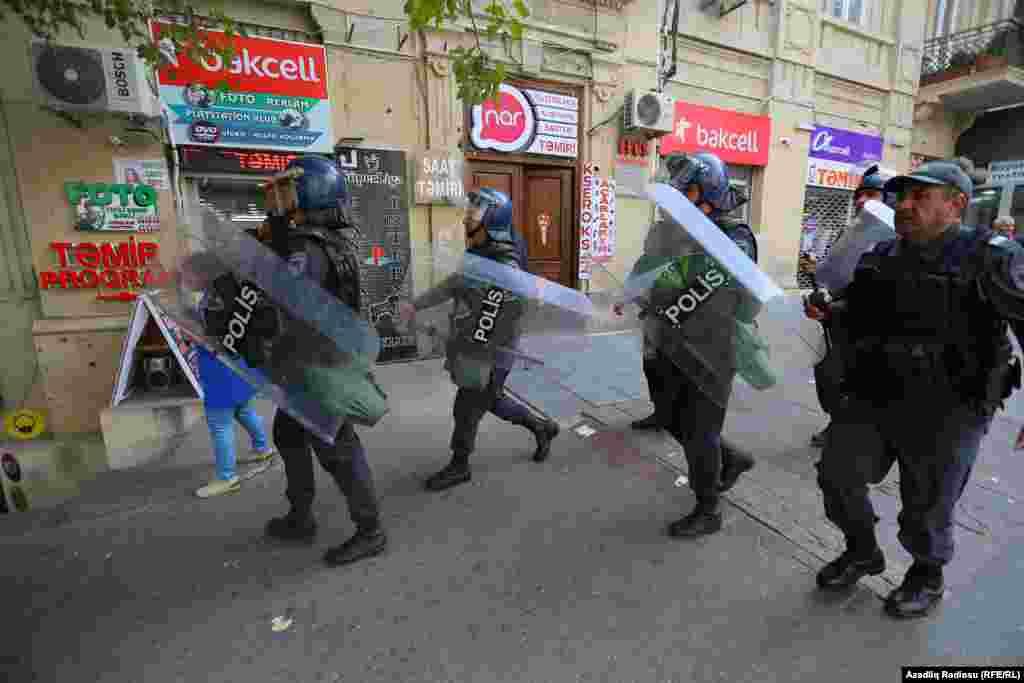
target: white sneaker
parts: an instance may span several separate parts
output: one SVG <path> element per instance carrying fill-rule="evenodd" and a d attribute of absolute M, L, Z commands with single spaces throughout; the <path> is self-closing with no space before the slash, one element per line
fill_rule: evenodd
<path fill-rule="evenodd" d="M 250 451 L 249 454 L 238 458 L 237 462 L 241 464 L 262 463 L 271 461 L 276 454 L 276 450 L 271 446 L 267 451 L 262 452 L 254 450 Z"/>
<path fill-rule="evenodd" d="M 240 478 L 236 476 L 228 480 L 215 480 L 197 490 L 196 495 L 201 498 L 208 498 L 225 494 L 240 491 Z"/>

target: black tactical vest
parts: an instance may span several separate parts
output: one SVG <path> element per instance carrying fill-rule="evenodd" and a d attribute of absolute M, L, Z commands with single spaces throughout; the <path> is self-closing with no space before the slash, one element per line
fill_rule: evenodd
<path fill-rule="evenodd" d="M 361 311 L 360 271 L 357 255 L 357 248 L 353 241 L 344 236 L 340 231 L 300 226 L 295 233 L 295 236 L 309 239 L 322 247 L 327 255 L 332 267 L 325 289 L 336 296 L 356 313 Z"/>
<path fill-rule="evenodd" d="M 862 257 L 847 296 L 849 305 L 846 321 L 851 340 L 851 367 L 846 380 L 850 394 L 877 401 L 938 397 L 952 395 L 986 413 L 994 412 L 1012 392 L 1012 349 L 1007 334 L 1007 323 L 981 295 L 977 280 L 984 267 L 989 234 L 964 228 L 944 246 L 941 257 L 928 265 L 893 253 L 898 241 L 883 243 Z"/>

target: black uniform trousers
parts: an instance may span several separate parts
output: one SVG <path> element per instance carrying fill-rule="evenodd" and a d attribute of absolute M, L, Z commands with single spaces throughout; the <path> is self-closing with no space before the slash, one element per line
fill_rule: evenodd
<path fill-rule="evenodd" d="M 901 508 L 898 519 L 900 542 L 918 562 L 935 565 L 947 564 L 954 555 L 953 523 L 956 505 L 963 492 L 992 419 L 952 399 L 922 396 L 917 399 L 875 404 L 864 400 L 850 399 L 844 400 L 833 416 L 833 430 L 817 465 L 819 485 L 823 493 L 826 517 L 844 531 L 848 543 L 865 545 L 874 540 L 874 527 L 878 519 L 869 497 L 868 485 L 882 482 L 895 461 L 899 464 Z"/>
<path fill-rule="evenodd" d="M 380 525 L 380 513 L 371 473 L 364 448 L 351 423 L 346 422 L 340 429 L 333 446 L 312 434 L 299 422 L 283 411 L 278 410 L 273 424 L 273 437 L 284 462 L 287 481 L 286 496 L 295 511 L 309 512 L 315 496 L 315 479 L 310 449 L 314 452 L 322 467 L 335 481 L 346 499 L 351 519 L 359 531 L 376 531 Z"/>
<path fill-rule="evenodd" d="M 727 411 L 727 401 L 714 401 L 666 355 L 659 350 L 644 360 L 645 372 L 655 379 L 653 398 L 659 418 L 664 419 L 663 426 L 682 446 L 688 464 L 690 485 L 699 503 L 706 506 L 716 506 L 720 498 L 719 487 L 723 465 L 731 458 L 731 450 L 722 448 L 722 432 Z"/>
<path fill-rule="evenodd" d="M 451 439 L 451 450 L 456 458 L 465 459 L 474 451 L 480 423 L 485 415 L 489 412 L 507 422 L 529 428 L 534 420 L 527 408 L 504 395 L 504 385 L 510 370 L 496 367 L 492 372 L 488 386 L 481 390 L 458 388 L 453 408 L 454 427 Z"/>

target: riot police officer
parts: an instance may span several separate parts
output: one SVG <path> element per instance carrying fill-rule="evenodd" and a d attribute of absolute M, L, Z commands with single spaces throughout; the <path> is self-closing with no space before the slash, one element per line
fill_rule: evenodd
<path fill-rule="evenodd" d="M 841 363 L 841 351 L 842 335 L 837 331 L 830 330 L 826 325 L 826 333 L 830 342 L 827 355 L 815 368 L 814 373 L 816 390 L 820 405 L 826 414 L 831 415 L 834 409 L 837 398 L 839 381 L 838 370 Z M 882 201 L 884 196 L 883 190 L 884 180 L 877 165 L 868 168 L 853 195 L 854 221 L 859 217 L 865 204 L 871 200 Z M 812 436 L 811 445 L 815 447 L 823 447 L 827 439 L 830 424 Z M 813 276 L 815 268 L 810 263 L 802 262 L 801 266 Z M 828 257 L 816 269 L 825 271 L 830 265 Z M 832 243 L 837 244 L 844 233 L 840 232 Z M 841 292 L 828 292 L 831 297 L 837 296 Z M 864 244 L 865 251 L 874 245 Z"/>
<path fill-rule="evenodd" d="M 312 540 L 318 528 L 311 509 L 315 494 L 315 483 L 311 449 L 326 472 L 332 477 L 347 500 L 349 514 L 356 527 L 356 533 L 344 543 L 327 551 L 324 558 L 329 565 L 338 566 L 379 554 L 387 548 L 387 538 L 381 524 L 379 505 L 364 448 L 350 421 L 343 423 L 332 446 L 312 434 L 298 421 L 283 411 L 278 411 L 273 426 L 273 437 L 284 462 L 287 481 L 286 495 L 291 507 L 285 516 L 270 520 L 266 527 L 266 534 L 277 539 Z M 294 205 L 273 210 L 268 218 L 270 243 L 294 274 L 307 276 L 356 312 L 360 309 L 359 271 L 353 245 L 342 231 L 355 227 L 350 212 L 350 200 L 345 178 L 335 164 L 324 158 L 309 156 L 293 160 L 284 173 L 294 173 Z M 286 324 L 283 337 L 274 343 L 274 353 L 278 358 L 277 366 L 287 363 L 289 354 L 297 358 L 311 353 L 314 344 L 318 362 L 328 365 L 337 362 L 338 353 L 329 339 L 318 338 L 317 333 L 292 319 Z"/>
<path fill-rule="evenodd" d="M 524 406 L 505 395 L 504 386 L 514 358 L 506 351 L 498 350 L 491 364 L 484 371 L 488 376 L 481 382 L 460 379 L 460 368 L 465 366 L 464 359 L 459 357 L 459 344 L 449 342 L 446 363 L 458 388 L 453 408 L 454 426 L 451 442 L 452 457 L 449 464 L 426 481 L 427 490 L 441 491 L 471 480 L 471 471 L 468 461 L 474 450 L 479 424 L 486 413 L 490 412 L 505 421 L 525 427 L 533 433 L 537 444 L 532 460 L 541 463 L 549 457 L 551 441 L 560 433 L 557 422 L 536 417 Z M 468 253 L 519 269 L 526 268 L 524 243 L 517 239 L 512 226 L 513 208 L 510 197 L 488 187 L 469 194 L 464 224 Z M 418 310 L 433 308 L 451 299 L 455 301 L 451 328 L 453 335 L 458 335 L 459 319 L 466 319 L 477 309 L 486 289 L 472 283 L 457 273 L 408 304 L 402 304 L 402 317 L 409 318 Z M 506 350 L 515 346 L 515 333 L 508 338 Z"/>
<path fill-rule="evenodd" d="M 847 549 L 818 573 L 817 582 L 822 589 L 846 589 L 864 576 L 882 574 L 886 563 L 875 536 L 877 517 L 868 496 L 868 484 L 882 481 L 894 462 L 899 462 L 902 506 L 899 539 L 914 559 L 901 584 L 886 600 L 886 613 L 897 618 L 926 616 L 941 599 L 944 591 L 943 567 L 952 560 L 954 512 L 994 413 L 1020 382 L 1020 369 L 1007 335 L 1008 321 L 1016 330 L 1024 315 L 1024 247 L 985 228 L 967 228 L 959 222 L 973 192 L 973 182 L 957 163 L 936 160 L 886 183 L 884 191 L 895 193 L 895 227 L 899 238 L 879 243 L 861 259 L 845 297 L 824 309 L 808 305 L 808 314 L 843 327 L 848 337 L 843 402 L 833 418 L 832 432 L 817 466 L 826 516 L 844 532 Z"/>
<path fill-rule="evenodd" d="M 663 351 L 671 342 L 663 337 L 672 334 L 670 327 L 658 326 L 649 330 L 656 352 L 650 360 L 652 372 L 661 378 L 661 386 L 655 397 L 657 415 L 664 415 L 666 429 L 683 447 L 688 463 L 691 487 L 697 497 L 697 505 L 691 513 L 670 525 L 668 531 L 672 537 L 695 537 L 718 532 L 721 528 L 720 495 L 731 488 L 742 474 L 754 466 L 754 459 L 747 454 L 732 448 L 723 448 L 721 433 L 723 428 L 735 369 L 731 369 L 729 376 L 716 378 L 714 387 L 709 387 L 679 368 L 678 360 Z M 684 194 L 752 259 L 757 260 L 756 240 L 750 226 L 729 217 L 745 200 L 730 184 L 726 165 L 714 154 L 700 153 L 692 156 L 678 155 L 667 159 L 671 185 Z M 732 320 L 746 293 L 736 288 L 732 297 L 717 295 L 708 299 L 694 315 L 705 315 L 704 307 L 716 311 L 714 329 L 707 330 L 711 344 L 721 350 L 732 349 L 735 330 L 721 321 Z M 651 310 L 647 317 L 660 315 Z"/>

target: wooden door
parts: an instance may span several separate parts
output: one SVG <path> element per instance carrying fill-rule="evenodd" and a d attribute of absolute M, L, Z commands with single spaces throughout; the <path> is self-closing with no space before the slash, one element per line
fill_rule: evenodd
<path fill-rule="evenodd" d="M 474 162 L 469 165 L 466 182 L 466 190 L 477 190 L 483 188 L 489 188 L 502 192 L 511 198 L 513 204 L 513 226 L 519 229 L 523 214 L 522 196 L 523 192 L 523 175 L 521 166 L 513 164 L 490 163 Z"/>
<path fill-rule="evenodd" d="M 521 231 L 528 244 L 530 272 L 568 287 L 574 287 L 572 262 L 573 248 L 573 170 L 554 167 L 540 168 L 526 168 L 524 175 L 524 214 L 520 227 Z"/>

